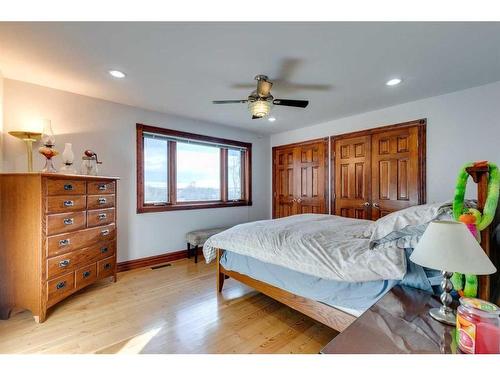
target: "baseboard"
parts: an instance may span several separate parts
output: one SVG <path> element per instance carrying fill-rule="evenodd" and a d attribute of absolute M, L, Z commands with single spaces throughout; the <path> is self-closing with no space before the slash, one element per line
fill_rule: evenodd
<path fill-rule="evenodd" d="M 117 272 L 122 272 L 145 267 L 149 267 L 182 259 L 187 258 L 187 250 L 179 250 L 181 251 L 172 252 L 164 254 L 142 258 L 117 263 Z M 202 251 L 199 249 L 199 253 Z"/>

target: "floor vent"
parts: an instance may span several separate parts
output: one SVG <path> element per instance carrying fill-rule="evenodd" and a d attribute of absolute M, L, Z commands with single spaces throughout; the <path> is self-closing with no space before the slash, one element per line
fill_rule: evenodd
<path fill-rule="evenodd" d="M 171 266 L 171 264 L 169 263 L 167 264 L 165 264 L 151 267 L 152 270 L 156 270 L 157 269 Z"/>

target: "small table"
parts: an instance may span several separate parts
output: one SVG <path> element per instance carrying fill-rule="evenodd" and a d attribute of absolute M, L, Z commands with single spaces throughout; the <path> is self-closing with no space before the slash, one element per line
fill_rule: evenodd
<path fill-rule="evenodd" d="M 321 354 L 371 354 L 424 353 L 428 354 L 437 353 L 457 353 L 455 338 L 455 328 L 438 322 L 431 317 L 428 313 L 429 308 L 440 306 L 439 299 L 424 291 L 408 287 L 397 286 L 392 289 L 345 330 L 337 336 L 321 350 Z"/>

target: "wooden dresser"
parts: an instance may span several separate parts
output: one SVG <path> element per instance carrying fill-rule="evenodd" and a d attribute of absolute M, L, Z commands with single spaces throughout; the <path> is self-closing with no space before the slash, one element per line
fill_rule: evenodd
<path fill-rule="evenodd" d="M 0 318 L 7 319 L 13 309 L 29 309 L 37 322 L 43 322 L 46 317 L 47 309 L 82 288 L 100 279 L 111 277 L 116 281 L 116 234 L 116 188 L 117 178 L 109 177 L 33 173 L 0 173 Z"/>

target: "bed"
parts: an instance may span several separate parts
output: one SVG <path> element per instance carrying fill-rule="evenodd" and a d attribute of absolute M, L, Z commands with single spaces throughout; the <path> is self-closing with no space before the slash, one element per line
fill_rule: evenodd
<path fill-rule="evenodd" d="M 451 219 L 451 203 L 446 203 L 416 206 L 389 215 L 374 222 L 364 220 L 344 218 L 332 215 L 297 215 L 287 218 L 241 224 L 210 238 L 204 245 L 203 252 L 207 262 L 216 261 L 217 291 L 221 292 L 226 278 L 233 278 L 340 332 L 346 328 L 362 313 L 396 284 L 407 285 L 430 291 L 441 281 L 437 271 L 427 270 L 408 261 L 409 256 L 429 222 L 436 219 Z M 481 202 L 469 202 L 469 207 L 480 206 Z"/>
<path fill-rule="evenodd" d="M 345 218 L 333 215 L 305 214 L 278 219 L 241 224 L 212 237 L 205 243 L 203 251 L 207 263 L 216 259 L 218 292 L 222 292 L 225 278 L 231 277 L 309 316 L 338 331 L 344 329 L 395 285 L 401 283 L 432 291 L 432 284 L 439 283 L 439 279 L 407 261 L 416 235 L 423 233 L 423 227 L 413 233 L 399 233 L 396 238 L 390 237 L 385 240 L 387 233 L 379 230 L 374 234 L 382 238 L 379 245 L 369 234 L 373 231 L 373 221 Z M 431 205 L 420 210 L 427 213 L 426 222 L 438 216 L 441 205 Z M 388 216 L 384 221 L 390 223 L 381 226 L 391 233 L 394 225 Z M 372 248 L 376 243 L 378 248 Z"/>

